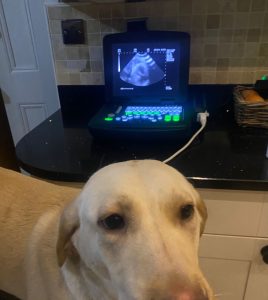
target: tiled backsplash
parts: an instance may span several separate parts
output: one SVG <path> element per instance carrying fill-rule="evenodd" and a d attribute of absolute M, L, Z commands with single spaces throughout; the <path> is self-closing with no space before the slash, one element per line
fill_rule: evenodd
<path fill-rule="evenodd" d="M 144 2 L 130 3 L 96 4 L 80 0 L 81 3 L 71 3 L 48 5 L 47 10 L 57 78 L 58 84 L 103 84 L 102 38 L 105 34 L 124 31 L 127 19 L 144 17 L 148 18 L 148 30 L 173 30 L 190 32 L 191 38 L 190 83 L 253 83 L 264 74 L 268 74 L 268 0 L 172 0 L 168 1 L 148 0 Z M 61 31 L 61 20 L 79 18 L 85 20 L 86 34 L 86 45 L 63 45 Z"/>

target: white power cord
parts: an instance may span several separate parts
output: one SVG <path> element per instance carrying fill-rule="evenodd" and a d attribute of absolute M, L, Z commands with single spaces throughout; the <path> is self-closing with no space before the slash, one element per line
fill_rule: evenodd
<path fill-rule="evenodd" d="M 201 127 L 199 129 L 191 138 L 185 145 L 172 155 L 168 158 L 163 161 L 164 163 L 168 163 L 170 161 L 186 149 L 193 141 L 203 130 L 205 127 L 207 122 L 207 118 L 209 115 L 209 114 L 206 110 L 205 112 L 199 113 L 197 115 L 197 121 L 201 123 Z"/>

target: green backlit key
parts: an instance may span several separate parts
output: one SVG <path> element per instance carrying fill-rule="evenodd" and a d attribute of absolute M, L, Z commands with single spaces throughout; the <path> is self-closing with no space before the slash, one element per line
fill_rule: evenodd
<path fill-rule="evenodd" d="M 171 116 L 169 115 L 165 115 L 164 120 L 166 122 L 170 122 L 171 120 Z"/>
<path fill-rule="evenodd" d="M 174 123 L 175 122 L 179 122 L 180 120 L 180 115 L 174 115 L 173 118 Z"/>

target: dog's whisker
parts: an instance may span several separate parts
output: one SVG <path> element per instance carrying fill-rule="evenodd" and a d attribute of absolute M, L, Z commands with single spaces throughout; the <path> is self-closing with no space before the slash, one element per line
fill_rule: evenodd
<path fill-rule="evenodd" d="M 218 298 L 224 296 L 230 296 L 233 294 L 229 293 L 218 293 L 214 294 L 214 297 Z"/>

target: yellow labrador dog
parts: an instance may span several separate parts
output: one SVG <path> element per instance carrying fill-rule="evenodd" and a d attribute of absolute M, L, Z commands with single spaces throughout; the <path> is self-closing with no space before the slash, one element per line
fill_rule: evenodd
<path fill-rule="evenodd" d="M 179 172 L 163 163 L 152 160 L 120 162 L 107 166 L 94 174 L 86 184 L 82 191 L 75 189 L 58 186 L 27 177 L 11 171 L 0 169 L 0 288 L 23 299 L 34 300 L 213 300 L 212 291 L 200 271 L 198 261 L 198 250 L 199 238 L 202 233 L 206 219 L 206 209 L 196 190 Z"/>

